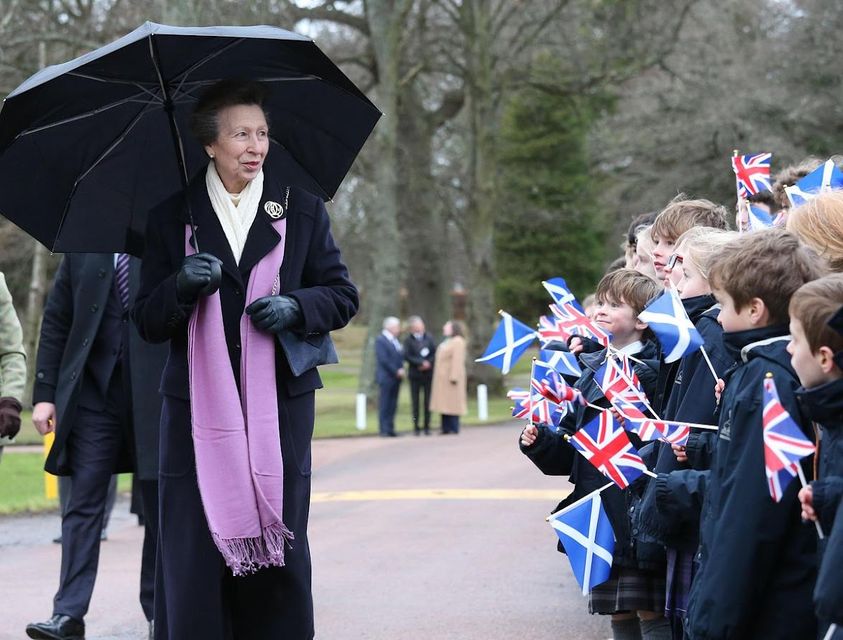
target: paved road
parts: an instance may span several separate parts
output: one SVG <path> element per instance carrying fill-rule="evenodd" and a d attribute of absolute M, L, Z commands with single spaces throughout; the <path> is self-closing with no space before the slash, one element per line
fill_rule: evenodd
<path fill-rule="evenodd" d="M 568 639 L 603 640 L 611 635 L 607 619 L 590 616 L 565 559 L 555 551 L 555 537 L 543 518 L 570 487 L 560 479 L 542 476 L 516 449 L 517 424 L 465 429 L 459 436 L 339 439 L 314 442 L 314 495 L 310 527 L 314 569 L 317 635 L 320 640 L 505 640 L 549 640 Z M 4 605 L 0 614 L 0 640 L 22 638 L 26 622 L 47 617 L 57 580 L 60 549 L 49 542 L 58 529 L 57 516 L 0 519 L 0 582 Z M 136 596 L 141 534 L 123 499 L 115 509 L 109 540 L 103 547 L 99 576 L 87 622 L 90 640 L 127 640 L 144 638 L 144 624 Z"/>

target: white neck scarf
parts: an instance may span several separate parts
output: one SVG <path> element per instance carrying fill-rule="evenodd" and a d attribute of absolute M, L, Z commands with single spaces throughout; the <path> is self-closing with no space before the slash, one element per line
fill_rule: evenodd
<path fill-rule="evenodd" d="M 206 185 L 211 203 L 227 239 L 236 262 L 239 263 L 250 229 L 255 219 L 262 194 L 264 175 L 262 171 L 251 181 L 239 195 L 239 203 L 236 207 L 232 201 L 232 196 L 227 191 L 215 167 L 215 163 L 210 161 L 206 174 Z"/>

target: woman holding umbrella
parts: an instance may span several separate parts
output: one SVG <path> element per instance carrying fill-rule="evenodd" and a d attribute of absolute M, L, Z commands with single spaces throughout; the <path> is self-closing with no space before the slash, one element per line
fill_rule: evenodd
<path fill-rule="evenodd" d="M 345 326 L 358 309 L 357 293 L 330 232 L 327 213 L 321 200 L 263 169 L 269 146 L 269 129 L 263 107 L 264 85 L 248 81 L 222 81 L 209 88 L 198 101 L 190 126 L 211 160 L 194 178 L 187 191 L 164 202 L 149 214 L 139 296 L 133 314 L 142 337 L 155 343 L 170 340 L 170 356 L 160 384 L 164 399 L 161 430 L 160 498 L 161 520 L 159 591 L 156 595 L 155 638 L 164 639 L 313 638 L 310 558 L 306 531 L 310 496 L 310 443 L 314 419 L 314 391 L 322 385 L 313 360 L 304 366 L 287 344 L 317 345 L 329 331 Z"/>

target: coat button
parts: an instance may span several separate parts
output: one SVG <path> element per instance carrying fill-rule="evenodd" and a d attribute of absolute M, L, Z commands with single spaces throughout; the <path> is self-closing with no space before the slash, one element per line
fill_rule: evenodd
<path fill-rule="evenodd" d="M 75 380 L 77 376 L 77 372 L 75 371 L 74 370 L 71 374 L 71 380 Z"/>
<path fill-rule="evenodd" d="M 89 340 L 88 338 L 84 338 L 82 342 L 82 346 L 87 346 L 89 342 Z"/>
<path fill-rule="evenodd" d="M 239 351 L 241 348 L 241 347 L 240 343 L 236 343 L 234 346 L 235 349 Z"/>
<path fill-rule="evenodd" d="M 99 308 L 97 304 L 93 304 L 90 308 L 91 312 L 95 312 L 98 311 L 98 307 Z"/>
<path fill-rule="evenodd" d="M 237 296 L 241 296 L 242 295 L 242 291 L 239 289 L 234 289 L 233 293 Z"/>
<path fill-rule="evenodd" d="M 104 269 L 99 269 L 98 273 L 98 277 L 100 278 L 104 278 L 106 274 L 106 273 Z"/>
<path fill-rule="evenodd" d="M 42 371 L 38 371 L 36 377 L 40 380 L 41 380 L 45 378 L 45 373 Z"/>

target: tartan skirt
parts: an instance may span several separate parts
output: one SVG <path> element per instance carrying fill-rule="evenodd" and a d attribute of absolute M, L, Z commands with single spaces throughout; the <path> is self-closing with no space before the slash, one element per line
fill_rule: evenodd
<path fill-rule="evenodd" d="M 665 575 L 663 571 L 655 572 L 650 572 L 639 569 L 615 566 L 611 570 L 609 580 L 593 588 L 589 594 L 589 613 L 594 614 L 611 614 L 635 611 L 663 612 L 665 607 Z"/>

